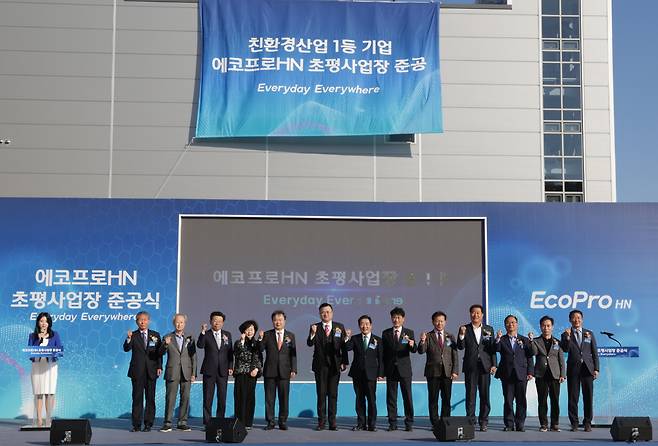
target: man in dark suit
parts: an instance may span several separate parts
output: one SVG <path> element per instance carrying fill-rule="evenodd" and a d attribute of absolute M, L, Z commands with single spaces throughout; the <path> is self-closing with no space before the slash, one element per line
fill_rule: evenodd
<path fill-rule="evenodd" d="M 266 357 L 264 363 L 265 415 L 267 424 L 265 429 L 270 430 L 274 428 L 274 409 L 278 390 L 279 407 L 278 420 L 280 430 L 288 430 L 287 421 L 288 417 L 290 380 L 295 377 L 297 370 L 297 362 L 295 334 L 285 329 L 286 315 L 281 309 L 272 313 L 271 317 L 274 329 L 260 333 L 260 350 L 266 352 Z"/>
<path fill-rule="evenodd" d="M 530 339 L 518 334 L 518 319 L 513 315 L 508 315 L 504 320 L 507 334 L 503 335 L 499 329 L 496 339 L 496 349 L 501 355 L 495 377 L 501 379 L 504 402 L 504 431 L 525 431 L 525 422 L 527 410 L 527 401 L 526 396 L 527 382 L 532 379 L 534 374 L 533 353 L 530 343 Z M 516 400 L 516 412 L 514 408 L 514 400 Z"/>
<path fill-rule="evenodd" d="M 388 431 L 397 430 L 397 404 L 398 384 L 402 392 L 405 418 L 405 431 L 413 431 L 414 414 L 412 394 L 412 372 L 410 354 L 418 351 L 415 343 L 413 330 L 403 327 L 405 316 L 404 310 L 398 306 L 389 311 L 393 327 L 383 331 L 382 336 L 384 346 L 383 350 L 387 392 L 387 411 L 389 426 Z"/>
<path fill-rule="evenodd" d="M 441 396 L 441 417 L 449 417 L 451 413 L 451 395 L 452 381 L 457 378 L 459 373 L 457 343 L 455 337 L 445 330 L 447 318 L 446 314 L 440 310 L 432 314 L 432 322 L 434 329 L 429 333 L 422 332 L 418 349 L 418 354 L 426 354 L 426 361 L 424 375 L 427 379 L 428 393 L 428 406 L 431 423 L 433 427 L 439 419 L 438 405 L 439 395 Z"/>
<path fill-rule="evenodd" d="M 352 363 L 349 373 L 353 380 L 353 385 L 356 397 L 357 425 L 352 429 L 356 431 L 361 430 L 376 431 L 377 410 L 376 405 L 376 395 L 377 379 L 383 379 L 384 374 L 383 351 L 382 339 L 371 333 L 372 325 L 372 319 L 367 315 L 363 315 L 357 320 L 361 333 L 352 336 L 346 345 L 347 350 L 354 350 Z M 366 422 L 366 401 L 367 403 L 367 425 Z"/>
<path fill-rule="evenodd" d="M 131 351 L 131 357 L 128 375 L 132 382 L 132 432 L 140 432 L 143 414 L 144 426 L 143 432 L 150 431 L 154 422 L 155 412 L 155 397 L 156 381 L 162 371 L 162 358 L 158 351 L 161 343 L 160 333 L 148 329 L 150 321 L 150 314 L 144 310 L 136 314 L 136 322 L 138 329 L 134 331 L 128 331 L 126 340 L 124 341 L 123 348 L 125 352 Z M 144 411 L 144 398 L 146 402 Z"/>
<path fill-rule="evenodd" d="M 551 422 L 549 430 L 559 432 L 559 404 L 560 384 L 565 381 L 566 377 L 564 354 L 558 340 L 552 335 L 554 322 L 553 318 L 544 315 L 540 320 L 541 337 L 532 339 L 532 333 L 528 334 L 532 341 L 532 351 L 535 358 L 535 381 L 538 398 L 538 412 L 540 423 L 540 431 L 544 432 L 548 431 L 548 406 L 547 402 L 550 394 L 551 410 L 550 414 Z"/>
<path fill-rule="evenodd" d="M 189 401 L 191 385 L 195 378 L 197 367 L 197 362 L 195 340 L 190 334 L 185 332 L 187 315 L 176 313 L 173 319 L 174 331 L 166 335 L 160 347 L 160 355 L 168 354 L 164 377 L 166 386 L 164 423 L 161 432 L 172 432 L 172 421 L 177 395 L 180 388 L 180 398 L 177 430 L 187 431 L 191 430 L 188 425 Z"/>
<path fill-rule="evenodd" d="M 333 307 L 327 303 L 322 303 L 319 308 L 321 321 L 310 326 L 310 331 L 307 340 L 307 345 L 314 348 L 312 364 L 312 369 L 315 375 L 317 400 L 318 424 L 316 430 L 324 430 L 328 419 L 330 430 L 337 430 L 336 420 L 338 385 L 340 377 L 340 373 L 346 369 L 349 363 L 345 344 L 351 333 L 346 331 L 343 325 L 333 321 Z"/>
<path fill-rule="evenodd" d="M 225 417 L 225 412 L 228 377 L 232 375 L 233 369 L 233 344 L 230 332 L 222 330 L 225 320 L 225 315 L 218 310 L 210 314 L 211 331 L 206 324 L 202 324 L 201 333 L 197 342 L 197 347 L 204 350 L 204 357 L 201 369 L 203 376 L 203 424 L 207 424 L 211 417 L 213 399 L 216 387 L 217 399 L 216 417 Z"/>
<path fill-rule="evenodd" d="M 480 431 L 487 431 L 488 425 L 488 416 L 490 412 L 490 385 L 491 377 L 496 371 L 496 357 L 493 327 L 483 324 L 483 305 L 475 304 L 469 308 L 471 323 L 461 326 L 457 343 L 459 350 L 465 350 L 462 369 L 464 374 L 465 382 L 466 415 L 475 421 L 476 390 L 479 394 L 480 402 L 478 420 L 480 427 Z"/>
<path fill-rule="evenodd" d="M 572 431 L 578 431 L 578 404 L 581 387 L 583 395 L 583 407 L 584 411 L 583 426 L 585 431 L 590 432 L 593 415 L 593 381 L 599 376 L 599 360 L 595 338 L 592 331 L 583 328 L 583 313 L 578 310 L 572 310 L 569 314 L 571 328 L 567 328 L 561 337 L 561 348 L 568 353 L 567 368 L 568 414 Z"/>

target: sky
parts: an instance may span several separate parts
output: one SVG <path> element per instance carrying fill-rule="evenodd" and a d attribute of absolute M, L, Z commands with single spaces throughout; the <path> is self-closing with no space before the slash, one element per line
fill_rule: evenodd
<path fill-rule="evenodd" d="M 617 202 L 658 202 L 658 83 L 656 78 L 658 74 L 658 27 L 655 22 L 658 15 L 658 0 L 613 0 L 613 54 L 616 146 Z"/>

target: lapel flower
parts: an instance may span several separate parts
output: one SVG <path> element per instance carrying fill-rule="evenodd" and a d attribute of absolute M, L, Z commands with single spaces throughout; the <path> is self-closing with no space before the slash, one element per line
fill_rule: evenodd
<path fill-rule="evenodd" d="M 591 336 L 590 332 L 588 331 L 583 330 L 583 334 L 584 338 L 590 338 Z"/>
<path fill-rule="evenodd" d="M 523 343 L 522 339 L 518 338 L 517 339 L 517 344 L 522 347 L 523 347 L 524 344 Z"/>
<path fill-rule="evenodd" d="M 224 343 L 228 343 L 228 339 L 227 335 L 223 335 L 223 339 Z"/>
<path fill-rule="evenodd" d="M 150 339 L 152 339 L 150 340 L 155 343 L 159 340 L 158 339 L 155 335 L 152 335 Z"/>
<path fill-rule="evenodd" d="M 482 333 L 485 337 L 491 336 L 492 333 L 490 331 L 484 329 L 483 328 Z"/>
<path fill-rule="evenodd" d="M 553 341 L 553 345 L 557 345 L 558 344 L 558 340 L 555 338 L 553 338 L 552 341 Z"/>
<path fill-rule="evenodd" d="M 340 328 L 337 327 L 335 330 L 335 333 L 339 335 L 342 333 Z"/>
<path fill-rule="evenodd" d="M 291 338 L 288 336 L 286 336 L 284 340 L 284 341 L 286 344 L 290 344 L 291 342 Z"/>
<path fill-rule="evenodd" d="M 371 338 L 371 343 L 376 346 L 377 346 L 377 340 L 375 338 Z"/>

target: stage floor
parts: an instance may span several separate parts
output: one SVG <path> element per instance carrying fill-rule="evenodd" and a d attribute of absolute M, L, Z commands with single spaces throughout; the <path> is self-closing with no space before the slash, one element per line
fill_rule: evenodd
<path fill-rule="evenodd" d="M 298 418 L 289 420 L 289 430 L 281 431 L 277 428 L 271 431 L 264 431 L 264 420 L 258 420 L 248 434 L 243 443 L 256 445 L 275 444 L 320 444 L 348 446 L 370 443 L 396 443 L 407 442 L 411 445 L 422 443 L 436 443 L 428 418 L 417 418 L 413 432 L 407 432 L 400 430 L 393 432 L 386 431 L 387 424 L 385 418 L 381 418 L 376 432 L 353 432 L 354 418 L 339 418 L 338 423 L 339 431 L 314 431 L 316 419 Z M 130 420 L 122 419 L 92 419 L 92 445 L 143 445 L 148 444 L 171 445 L 184 445 L 205 444 L 205 437 L 200 419 L 191 420 L 192 432 L 173 431 L 168 433 L 159 432 L 162 420 L 156 420 L 155 429 L 149 433 L 130 433 Z M 603 425 L 612 421 L 607 419 L 596 419 L 595 422 L 601 423 L 601 427 L 595 426 L 592 432 L 587 433 L 581 430 L 572 433 L 568 429 L 569 423 L 566 418 L 561 420 L 562 432 L 539 432 L 536 418 L 527 419 L 526 432 L 502 432 L 503 423 L 501 418 L 491 418 L 488 432 L 476 432 L 474 442 L 499 443 L 500 445 L 511 442 L 534 443 L 549 443 L 562 446 L 575 441 L 587 441 L 589 446 L 611 442 L 609 427 Z M 1 420 L 0 425 L 0 445 L 49 445 L 49 431 L 19 431 L 20 427 L 25 424 L 25 420 Z M 658 420 L 651 420 L 655 427 Z"/>

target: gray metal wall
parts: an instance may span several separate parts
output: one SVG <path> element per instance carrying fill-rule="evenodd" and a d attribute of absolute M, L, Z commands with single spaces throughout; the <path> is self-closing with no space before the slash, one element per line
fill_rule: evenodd
<path fill-rule="evenodd" d="M 12 141 L 0 146 L 0 196 L 192 198 L 413 201 L 543 201 L 539 17 L 539 0 L 516 0 L 512 9 L 442 9 L 440 28 L 445 133 L 419 135 L 415 144 L 385 144 L 382 137 L 254 139 L 187 145 L 193 133 L 198 39 L 196 3 L 148 3 L 96 0 L 0 1 L 0 139 Z M 583 1 L 583 63 L 586 191 L 586 201 L 614 201 L 614 137 L 611 117 L 610 0 Z"/>

